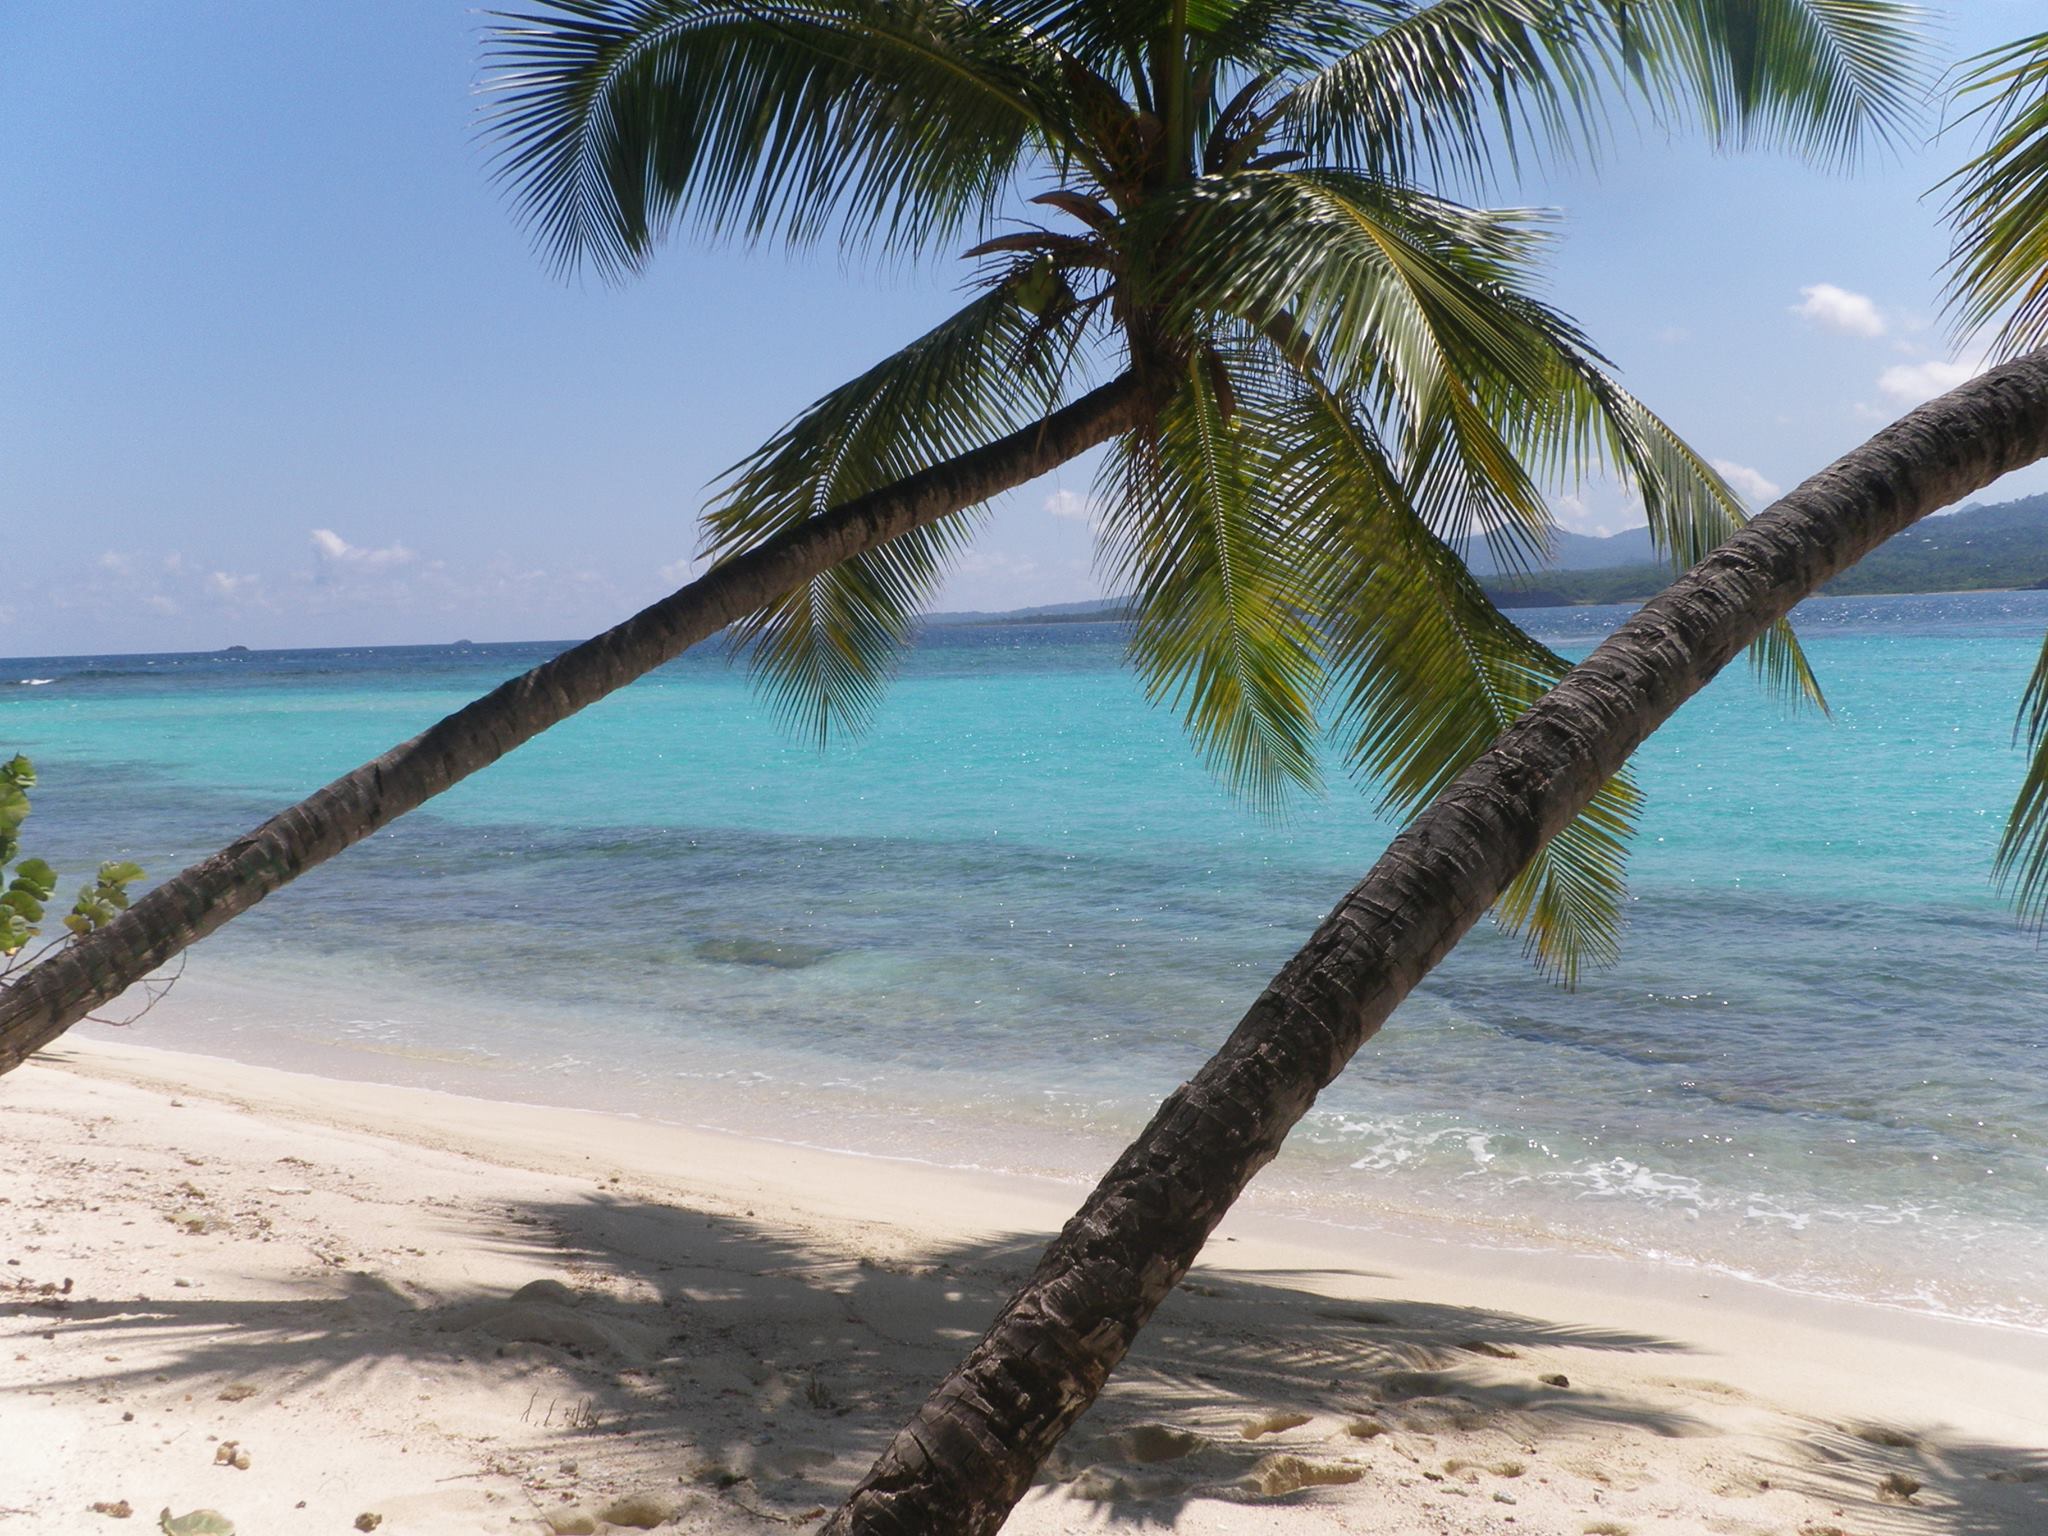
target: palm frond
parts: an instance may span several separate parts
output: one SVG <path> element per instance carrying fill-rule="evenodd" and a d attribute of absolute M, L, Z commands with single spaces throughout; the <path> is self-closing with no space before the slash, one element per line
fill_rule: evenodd
<path fill-rule="evenodd" d="M 1606 9 L 1619 15 L 1625 65 L 1662 104 L 1666 122 L 1695 121 L 1716 143 L 1733 149 L 1773 143 L 1826 162 L 1846 162 L 1867 138 L 1900 143 L 1922 103 L 1927 85 L 1923 7 L 1886 0 L 1659 0 L 1646 4 L 1606 0 Z"/>
<path fill-rule="evenodd" d="M 837 224 L 846 238 L 920 251 L 988 218 L 1029 146 L 1056 140 L 1065 85 L 1057 52 L 992 8 L 948 0 L 551 0 L 545 11 L 501 14 L 485 79 L 484 127 L 501 143 L 495 168 L 521 201 L 545 252 L 566 267 L 586 259 L 607 274 L 635 268 L 670 222 L 687 213 L 708 233 L 809 244 Z"/>
<path fill-rule="evenodd" d="M 1277 325 L 1310 334 L 1334 381 L 1369 398 L 1377 418 L 1396 423 L 1402 451 L 1412 451 L 1428 425 L 1469 407 L 1479 380 L 1530 399 L 1540 398 L 1549 374 L 1548 341 L 1516 308 L 1499 302 L 1513 268 L 1534 253 L 1542 222 L 1536 215 L 1466 209 L 1367 177 L 1318 170 L 1250 172 L 1209 180 L 1158 200 L 1145 217 L 1173 220 L 1180 232 L 1172 262 L 1163 272 L 1132 275 L 1141 295 L 1155 289 L 1194 325 L 1199 315 L 1224 312 L 1264 332 Z"/>
<path fill-rule="evenodd" d="M 1957 95 L 1972 104 L 1962 120 L 1980 122 L 1989 139 L 1982 151 L 1941 184 L 1952 190 L 1945 211 L 1955 229 L 1949 261 L 1948 304 L 1957 325 L 1966 332 L 1982 329 L 2004 314 L 1992 347 L 1997 356 L 2011 357 L 2048 343 L 2048 31 L 1970 59 Z"/>
<path fill-rule="evenodd" d="M 1518 210 L 1480 210 L 1356 174 L 1320 170 L 1242 174 L 1168 204 L 1185 229 L 1180 261 L 1161 284 L 1192 306 L 1234 313 L 1261 330 L 1312 338 L 1316 367 L 1346 400 L 1359 400 L 1414 488 L 1414 502 L 1437 536 L 1458 549 L 1482 535 L 1510 568 L 1542 563 L 1553 534 L 1538 482 L 1571 486 L 1602 467 L 1618 471 L 1639 491 L 1655 544 L 1679 570 L 1692 565 L 1745 524 L 1748 513 L 1720 475 L 1663 420 L 1620 386 L 1577 326 L 1526 292 L 1542 237 L 1542 220 Z M 1825 699 L 1789 625 L 1779 624 L 1751 652 L 1758 675 L 1784 696 L 1803 696 L 1824 709 Z"/>
<path fill-rule="evenodd" d="M 1654 545 L 1676 571 L 1687 570 L 1749 522 L 1748 509 L 1722 476 L 1665 421 L 1618 384 L 1574 335 L 1560 335 L 1557 359 L 1561 373 L 1554 416 L 1523 418 L 1519 446 L 1534 458 L 1549 455 L 1556 466 L 1581 472 L 1585 465 L 1602 462 L 1620 473 L 1640 496 Z M 1786 701 L 1803 700 L 1826 714 L 1827 700 L 1789 620 L 1779 620 L 1749 649 L 1752 671 L 1774 695 Z"/>
<path fill-rule="evenodd" d="M 1499 612 L 1453 550 L 1435 535 L 1393 460 L 1366 422 L 1333 392 L 1313 385 L 1299 397 L 1281 432 L 1292 443 L 1287 491 L 1316 522 L 1320 550 L 1315 574 L 1330 636 L 1332 667 L 1341 695 L 1334 722 L 1353 765 L 1380 786 L 1386 811 L 1405 817 L 1430 801 L 1569 668 Z M 1523 937 L 1528 954 L 1545 970 L 1571 986 L 1585 967 L 1610 963 L 1616 958 L 1625 890 L 1625 850 L 1640 798 L 1624 774 L 1605 785 L 1585 812 L 1549 841 L 1501 899 L 1496 918 Z"/>
<path fill-rule="evenodd" d="M 2044 645 L 2023 696 L 2015 728 L 2015 741 L 2023 741 L 2030 755 L 2029 766 L 2003 834 L 1994 865 L 1994 876 L 2026 925 L 2038 932 L 2048 925 L 2048 643 Z"/>
<path fill-rule="evenodd" d="M 1440 0 L 1433 4 L 1386 4 L 1389 20 L 1375 36 L 1297 86 L 1282 108 L 1288 137 L 1315 155 L 1401 176 L 1489 175 L 1497 145 L 1513 167 L 1528 150 L 1561 160 L 1600 149 L 1607 137 L 1607 100 L 1619 88 L 1636 96 L 1660 122 L 1696 125 L 1724 146 L 1770 141 L 1822 159 L 1845 159 L 1866 138 L 1897 139 L 1921 96 L 1920 8 L 1882 0 L 1500 0 Z"/>
<path fill-rule="evenodd" d="M 730 473 L 705 518 L 707 553 L 722 561 L 831 506 L 1014 431 L 1049 412 L 1077 361 L 1072 334 L 1017 299 L 1022 280 L 998 286 L 901 351 L 822 398 Z M 779 711 L 819 741 L 865 724 L 893 667 L 893 660 L 950 559 L 977 527 L 981 509 L 971 507 L 855 558 L 813 579 L 735 627 L 735 636 Z"/>
<path fill-rule="evenodd" d="M 1291 789 L 1319 786 L 1317 711 L 1322 681 L 1322 643 L 1303 587 L 1298 532 L 1274 491 L 1263 449 L 1268 433 L 1245 355 L 1225 347 L 1204 349 L 1189 360 L 1177 391 L 1160 413 L 1155 432 L 1126 437 L 1104 463 L 1103 559 L 1119 590 L 1131 591 L 1137 608 L 1130 649 L 1152 699 L 1177 707 L 1188 730 L 1225 782 L 1261 808 L 1276 809 Z"/>

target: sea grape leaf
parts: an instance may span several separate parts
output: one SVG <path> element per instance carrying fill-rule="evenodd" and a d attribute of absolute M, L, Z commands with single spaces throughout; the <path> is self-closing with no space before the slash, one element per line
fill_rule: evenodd
<path fill-rule="evenodd" d="M 24 890 L 42 900 L 48 900 L 54 893 L 57 880 L 56 871 L 46 862 L 38 857 L 22 860 L 16 867 L 12 889 Z"/>

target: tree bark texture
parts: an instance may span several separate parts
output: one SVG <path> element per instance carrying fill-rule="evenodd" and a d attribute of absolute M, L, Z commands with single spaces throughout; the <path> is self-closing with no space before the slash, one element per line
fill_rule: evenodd
<path fill-rule="evenodd" d="M 1125 374 L 1015 434 L 838 506 L 749 550 L 625 621 L 504 685 L 279 814 L 237 841 L 150 891 L 109 926 L 63 948 L 0 990 L 0 1072 L 9 1071 L 69 1027 L 265 896 L 552 726 L 816 575 L 898 536 L 1023 484 L 1140 423 L 1149 407 L 1135 375 Z"/>
<path fill-rule="evenodd" d="M 1794 604 L 1906 526 L 2048 453 L 2048 350 L 2013 362 L 1925 405 L 1794 490 L 1624 623 L 1416 817 L 1256 1001 L 1218 1053 L 1168 1099 L 1042 1256 L 1036 1270 L 961 1364 L 930 1396 L 824 1528 L 826 1536 L 980 1536 L 998 1530 L 1059 1438 L 1088 1408 L 1151 1314 L 1185 1274 L 1218 1221 L 1328 1084 L 1423 976 L 1453 948 L 1547 840 L 1566 825 L 1649 734 Z"/>

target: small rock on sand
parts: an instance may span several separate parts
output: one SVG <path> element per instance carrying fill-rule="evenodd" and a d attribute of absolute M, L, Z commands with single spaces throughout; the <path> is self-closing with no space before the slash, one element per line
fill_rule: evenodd
<path fill-rule="evenodd" d="M 363 1512 L 358 1515 L 354 1522 L 354 1529 L 365 1533 L 376 1530 L 382 1523 L 383 1519 L 382 1513 L 370 1512 Z"/>
<path fill-rule="evenodd" d="M 126 1519 L 131 1517 L 133 1513 L 132 1505 L 125 1499 L 114 1501 L 98 1501 L 90 1505 L 91 1512 L 116 1519 Z"/>
<path fill-rule="evenodd" d="M 1894 1504 L 1907 1504 L 1916 1502 L 1915 1496 L 1921 1491 L 1923 1484 L 1917 1479 L 1905 1473 L 1891 1472 L 1879 1481 L 1877 1492 L 1881 1501 Z"/>

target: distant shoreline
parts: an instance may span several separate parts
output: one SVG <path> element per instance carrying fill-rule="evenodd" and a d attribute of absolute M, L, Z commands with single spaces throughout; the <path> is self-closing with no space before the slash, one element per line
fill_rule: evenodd
<path fill-rule="evenodd" d="M 251 647 L 240 644 L 211 649 L 39 653 L 0 657 L 0 674 L 10 665 L 30 667 L 49 662 L 184 659 L 258 658 L 267 656 L 348 654 L 371 651 L 447 652 L 515 648 L 564 650 L 581 643 L 581 638 L 474 640 Z M 920 615 L 918 628 L 997 628 L 1132 623 L 1135 611 L 1106 600 L 1102 606 L 1058 605 L 1053 610 L 965 611 Z M 1508 611 L 1551 608 L 1561 610 L 1603 607 L 1639 607 L 1663 588 L 1639 595 L 1572 598 L 1546 589 L 1528 595 L 1490 586 L 1485 589 L 1495 602 Z M 1996 595 L 2048 591 L 2048 578 L 2039 583 L 1948 588 L 1905 588 L 1843 593 L 1824 591 L 1807 600 Z M 0 687 L 53 681 L 43 677 L 0 678 Z M 716 644 L 717 636 L 699 645 Z"/>

